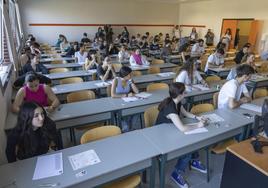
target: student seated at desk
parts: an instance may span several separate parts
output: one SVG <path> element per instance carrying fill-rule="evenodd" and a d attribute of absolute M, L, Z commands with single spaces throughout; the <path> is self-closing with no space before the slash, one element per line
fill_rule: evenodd
<path fill-rule="evenodd" d="M 159 50 L 160 49 L 157 38 L 155 38 L 153 42 L 150 46 L 150 50 Z"/>
<path fill-rule="evenodd" d="M 110 58 L 108 56 L 104 59 L 103 63 L 99 64 L 97 68 L 97 74 L 99 78 L 103 81 L 109 80 L 115 78 L 116 76 L 116 74 L 111 62 Z"/>
<path fill-rule="evenodd" d="M 164 46 L 161 51 L 161 55 L 162 59 L 164 57 L 166 57 L 172 54 L 171 43 L 169 42 L 167 42 Z"/>
<path fill-rule="evenodd" d="M 70 46 L 70 44 L 67 39 L 63 34 L 62 37 L 62 42 L 60 44 L 60 48 L 62 52 L 67 52 L 69 50 Z"/>
<path fill-rule="evenodd" d="M 67 57 L 73 57 L 75 54 L 75 52 L 79 51 L 79 45 L 77 41 L 76 42 L 70 43 L 70 48 L 68 50 L 65 55 Z"/>
<path fill-rule="evenodd" d="M 92 50 L 88 52 L 88 56 L 85 61 L 84 68 L 86 70 L 97 69 L 98 66 L 100 61 L 98 57 L 97 56 L 97 52 L 94 50 Z"/>
<path fill-rule="evenodd" d="M 78 63 L 84 63 L 88 55 L 88 54 L 85 50 L 85 45 L 82 43 L 80 43 L 80 47 L 79 51 L 75 52 L 75 62 Z"/>
<path fill-rule="evenodd" d="M 100 53 L 106 55 L 104 56 L 108 55 L 108 47 L 109 49 L 107 41 L 105 40 L 102 42 L 101 43 L 99 47 Z"/>
<path fill-rule="evenodd" d="M 87 33 L 83 33 L 83 36 L 81 40 L 81 43 L 91 43 L 91 40 L 88 38 Z"/>
<path fill-rule="evenodd" d="M 183 132 L 194 129 L 203 127 L 206 121 L 203 117 L 194 115 L 186 111 L 180 102 L 183 100 L 184 96 L 185 87 L 183 83 L 172 83 L 169 88 L 169 97 L 163 100 L 158 107 L 159 113 L 156 121 L 156 125 L 164 123 L 173 123 L 179 130 Z M 188 166 L 190 161 L 191 168 L 199 171 L 203 173 L 207 173 L 206 167 L 202 164 L 200 160 L 198 160 L 199 156 L 198 157 L 198 152 L 191 154 L 187 154 L 179 158 L 176 165 L 174 170 L 171 175 L 171 178 L 179 187 L 188 188 L 188 185 L 183 176 L 183 173 Z M 187 126 L 183 124 L 180 118 L 180 115 L 190 118 L 195 119 L 199 121 L 198 123 L 193 123 Z"/>
<path fill-rule="evenodd" d="M 222 48 L 218 48 L 220 49 L 217 49 L 215 53 L 211 54 L 208 58 L 205 68 L 205 73 L 209 74 L 209 70 L 207 69 L 212 68 L 218 68 L 219 66 L 221 69 L 224 65 L 224 50 Z"/>
<path fill-rule="evenodd" d="M 234 60 L 236 63 L 237 64 L 243 63 L 246 59 L 247 55 L 249 51 L 250 46 L 246 44 L 245 44 L 241 50 L 237 53 Z"/>
<path fill-rule="evenodd" d="M 129 45 L 131 47 L 137 47 L 138 43 L 138 41 L 137 41 L 135 36 L 133 35 L 130 40 Z"/>
<path fill-rule="evenodd" d="M 24 46 L 23 51 L 20 57 L 19 58 L 21 67 L 23 67 L 26 63 L 30 62 L 31 58 L 31 51 L 30 47 L 25 47 Z"/>
<path fill-rule="evenodd" d="M 43 74 L 48 74 L 49 72 L 47 68 L 41 63 L 40 62 L 40 54 L 36 53 L 37 54 L 32 54 L 31 57 L 30 61 L 26 63 L 23 67 L 23 74 L 25 74 L 29 72 L 39 72 Z"/>
<path fill-rule="evenodd" d="M 246 62 L 243 64 L 247 64 L 251 66 L 251 68 L 252 66 L 254 70 L 256 73 L 255 60 L 255 54 L 251 52 L 247 54 L 246 58 Z M 237 67 L 235 67 L 231 69 L 226 79 L 226 80 L 230 80 L 235 79 L 237 75 L 236 71 Z"/>
<path fill-rule="evenodd" d="M 200 83 L 207 87 L 208 86 L 207 84 L 201 76 L 197 70 L 196 62 L 195 58 L 191 58 L 186 61 L 186 62 L 178 72 L 175 81 L 177 82 L 184 83 L 186 87 L 186 91 L 188 92 L 191 91 L 192 88 L 191 88 L 193 84 L 197 84 Z"/>
<path fill-rule="evenodd" d="M 254 73 L 254 68 L 247 64 L 243 64 L 238 66 L 236 70 L 237 74 L 236 78 L 231 80 L 230 80 L 223 85 L 219 93 L 218 100 L 218 108 L 230 108 L 232 109 L 240 106 L 241 104 L 250 102 L 251 98 L 245 84 L 250 78 L 252 73 L 253 75 Z M 242 92 L 244 96 L 243 98 L 242 96 Z"/>
<path fill-rule="evenodd" d="M 62 43 L 64 36 L 65 35 L 59 34 L 57 41 L 55 45 L 55 47 L 58 47 L 59 48 L 61 43 Z"/>
<path fill-rule="evenodd" d="M 12 107 L 14 113 L 15 112 L 19 112 L 20 108 L 21 104 L 22 106 L 23 101 L 30 102 L 35 102 L 40 105 L 47 108 L 45 109 L 49 112 L 50 112 L 54 111 L 60 104 L 59 100 L 58 99 L 50 87 L 44 84 L 40 84 L 39 82 L 39 78 L 37 74 L 32 72 L 28 72 L 25 78 L 25 86 L 24 86 L 18 90 L 15 100 Z M 51 101 L 51 105 L 49 105 L 48 101 Z"/>
<path fill-rule="evenodd" d="M 140 49 L 136 49 L 134 53 L 130 56 L 130 64 L 131 66 L 144 65 L 149 65 L 150 63 L 146 60 L 145 56 L 142 55 Z"/>
<path fill-rule="evenodd" d="M 190 43 L 188 42 L 186 42 L 180 46 L 178 51 L 179 51 L 180 54 L 182 58 L 183 62 L 186 62 L 186 55 L 189 54 L 190 50 Z"/>
<path fill-rule="evenodd" d="M 191 50 L 191 56 L 194 57 L 200 57 L 204 54 L 205 50 L 203 44 L 204 46 L 204 41 L 203 39 L 199 39 L 197 43 L 194 44 Z"/>
<path fill-rule="evenodd" d="M 95 38 L 94 41 L 91 46 L 92 46 L 93 49 L 99 49 L 100 48 L 100 44 L 98 38 Z"/>
<path fill-rule="evenodd" d="M 149 45 L 148 40 L 147 42 L 147 37 L 145 36 L 143 36 L 141 42 L 138 43 L 139 48 L 142 49 L 147 49 Z"/>
<path fill-rule="evenodd" d="M 139 91 L 132 79 L 131 74 L 132 70 L 130 67 L 124 66 L 120 69 L 119 76 L 120 77 L 117 77 L 113 80 L 111 90 L 111 96 L 114 98 L 129 97 L 139 93 Z M 123 119 L 122 124 L 122 132 L 126 132 L 132 129 L 132 125 L 134 125 L 136 121 L 139 117 L 135 116 L 130 116 Z"/>
<path fill-rule="evenodd" d="M 128 61 L 130 57 L 130 55 L 127 50 L 126 47 L 127 46 L 122 45 L 122 46 L 118 54 L 119 62 L 126 61 Z"/>
<path fill-rule="evenodd" d="M 113 45 L 115 44 L 111 43 L 110 44 L 108 50 L 108 55 L 113 55 L 118 54 L 119 51 L 117 47 Z"/>
<path fill-rule="evenodd" d="M 56 127 L 56 124 L 48 117 L 44 108 L 36 103 L 32 102 L 25 102 L 21 107 L 18 115 L 16 127 L 8 134 L 7 141 L 6 153 L 7 159 L 9 163 L 14 162 L 17 160 L 21 160 L 33 157 L 40 155 L 45 154 L 51 149 L 56 150 L 59 145 Z"/>

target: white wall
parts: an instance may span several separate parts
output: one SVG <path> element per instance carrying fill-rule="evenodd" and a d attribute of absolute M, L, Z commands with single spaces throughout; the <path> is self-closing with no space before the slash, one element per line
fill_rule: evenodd
<path fill-rule="evenodd" d="M 206 28 L 202 29 L 196 29 L 199 31 L 200 37 L 203 37 L 208 28 L 212 28 L 216 36 L 216 42 L 218 42 L 220 36 L 222 21 L 223 18 L 254 18 L 258 20 L 264 20 L 263 32 L 268 33 L 268 15 L 267 13 L 268 1 L 266 0 L 212 0 L 205 1 L 188 3 L 183 3 L 180 5 L 179 18 L 179 24 L 187 24 L 206 25 Z M 191 28 L 183 28 L 183 35 L 189 35 Z"/>
<path fill-rule="evenodd" d="M 57 35 L 61 33 L 65 34 L 70 41 L 80 40 L 83 32 L 88 32 L 91 38 L 93 37 L 98 27 L 51 27 L 29 26 L 30 23 L 51 23 L 74 24 L 93 24 L 97 23 L 104 24 L 158 24 L 162 25 L 178 23 L 178 17 L 179 3 L 174 3 L 156 2 L 137 0 L 44 0 L 40 1 L 34 0 L 21 0 L 19 2 L 24 30 L 26 34 L 31 33 L 35 35 L 40 42 L 46 42 L 54 44 L 57 38 Z M 131 34 L 150 32 L 154 34 L 161 32 L 165 33 L 167 32 L 171 32 L 172 27 L 128 27 Z M 114 27 L 115 33 L 121 32 L 123 28 Z"/>

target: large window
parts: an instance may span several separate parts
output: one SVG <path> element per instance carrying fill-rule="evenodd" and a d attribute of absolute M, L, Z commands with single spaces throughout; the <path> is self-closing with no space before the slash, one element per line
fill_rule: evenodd
<path fill-rule="evenodd" d="M 16 6 L 14 2 L 12 1 L 14 0 L 10 0 L 9 3 L 9 13 L 10 21 L 11 25 L 12 35 L 14 39 L 15 46 L 17 51 L 19 50 L 21 43 L 21 34 L 19 30 L 19 26 L 18 24 L 19 22 L 17 18 L 18 18 L 17 15 Z"/>

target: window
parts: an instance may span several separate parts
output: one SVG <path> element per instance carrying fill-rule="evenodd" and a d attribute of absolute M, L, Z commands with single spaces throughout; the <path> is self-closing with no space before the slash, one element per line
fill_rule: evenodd
<path fill-rule="evenodd" d="M 9 2 L 9 16 L 11 25 L 12 35 L 14 39 L 14 43 L 17 51 L 19 50 L 21 43 L 21 39 L 19 29 L 18 22 L 16 14 L 16 8 L 15 3 L 11 0 Z"/>

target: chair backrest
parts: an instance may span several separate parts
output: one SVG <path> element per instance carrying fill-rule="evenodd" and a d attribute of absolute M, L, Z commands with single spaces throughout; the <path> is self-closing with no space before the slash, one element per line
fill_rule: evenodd
<path fill-rule="evenodd" d="M 108 85 L 106 88 L 107 97 L 111 97 L 111 85 Z"/>
<path fill-rule="evenodd" d="M 97 80 L 98 78 L 97 77 L 97 73 L 96 72 L 92 74 L 92 80 Z"/>
<path fill-rule="evenodd" d="M 51 61 L 51 64 L 63 64 L 63 61 L 57 60 L 59 61 Z M 57 58 L 57 55 L 56 56 Z"/>
<path fill-rule="evenodd" d="M 212 111 L 214 110 L 214 106 L 213 105 L 208 103 L 206 103 L 202 104 L 194 105 L 191 110 L 191 113 L 195 114 L 195 115 L 203 113 Z"/>
<path fill-rule="evenodd" d="M 208 76 L 205 80 L 208 84 L 212 84 L 211 83 L 216 81 L 220 81 L 222 79 L 218 76 L 214 75 L 212 76 Z"/>
<path fill-rule="evenodd" d="M 142 72 L 140 71 L 132 71 L 132 76 L 137 77 L 137 76 L 141 76 L 142 74 Z"/>
<path fill-rule="evenodd" d="M 107 125 L 105 126 L 99 127 L 89 130 L 83 134 L 80 140 L 80 143 L 83 144 L 94 141 L 102 139 L 109 137 L 114 136 L 121 134 L 121 131 L 119 127 L 112 125 Z"/>
<path fill-rule="evenodd" d="M 235 61 L 231 60 L 232 61 L 225 61 L 224 63 L 225 67 L 234 67 L 236 65 Z"/>
<path fill-rule="evenodd" d="M 150 66 L 148 70 L 148 74 L 155 74 L 160 73 L 160 68 L 155 66 Z"/>
<path fill-rule="evenodd" d="M 165 63 L 164 60 L 160 59 L 153 59 L 151 63 L 152 65 L 159 64 L 164 64 Z"/>
<path fill-rule="evenodd" d="M 268 96 L 268 92 L 266 88 L 259 88 L 255 90 L 253 94 L 253 98 L 255 99 Z"/>
<path fill-rule="evenodd" d="M 79 77 L 72 77 L 70 78 L 61 79 L 60 81 L 60 84 L 65 84 L 78 83 L 83 82 L 83 79 Z"/>
<path fill-rule="evenodd" d="M 58 73 L 67 72 L 70 70 L 66 68 L 54 68 L 56 69 L 51 69 L 50 68 L 49 73 Z"/>
<path fill-rule="evenodd" d="M 164 83 L 151 83 L 153 84 L 149 84 L 146 89 L 147 92 L 150 92 L 158 90 L 162 90 L 169 89 L 169 88 L 168 84 Z"/>
<path fill-rule="evenodd" d="M 155 125 L 155 123 L 159 113 L 158 108 L 158 106 L 153 106 L 145 110 L 144 115 L 144 119 L 145 127 L 150 127 L 154 125 Z"/>
<path fill-rule="evenodd" d="M 112 66 L 115 70 L 116 72 L 120 70 L 122 66 L 122 64 L 117 63 L 113 63 L 115 64 L 112 64 Z"/>
<path fill-rule="evenodd" d="M 80 91 L 71 93 L 67 95 L 67 103 L 76 102 L 80 101 L 87 100 L 95 99 L 95 93 L 93 91 L 89 90 L 84 90 L 86 91 Z"/>
<path fill-rule="evenodd" d="M 218 105 L 218 98 L 219 92 L 217 92 L 213 94 L 213 101 L 214 109 L 217 109 Z"/>

